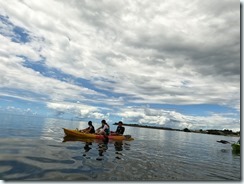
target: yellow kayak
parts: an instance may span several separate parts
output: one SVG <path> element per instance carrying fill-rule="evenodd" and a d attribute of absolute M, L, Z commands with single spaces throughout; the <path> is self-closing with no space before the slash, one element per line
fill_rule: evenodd
<path fill-rule="evenodd" d="M 104 136 L 103 135 L 87 133 L 79 132 L 78 130 L 74 130 L 63 128 L 65 135 L 68 136 L 83 138 L 92 139 L 104 139 Z M 129 141 L 134 140 L 130 135 L 108 135 L 108 138 L 114 140 L 125 140 Z"/>

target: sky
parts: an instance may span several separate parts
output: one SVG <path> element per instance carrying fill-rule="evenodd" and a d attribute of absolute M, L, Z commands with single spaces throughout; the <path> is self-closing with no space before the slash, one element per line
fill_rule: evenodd
<path fill-rule="evenodd" d="M 240 57 L 240 2 L 231 0 L 197 0 L 152 0 L 71 0 L 67 1 L 47 0 L 38 1 L 24 0 L 0 0 L 0 111 L 6 113 L 62 118 L 91 120 L 97 122 L 105 118 L 110 124 L 121 120 L 125 123 L 132 123 L 182 129 L 229 129 L 235 131 L 240 131 L 240 74 L 241 70 Z"/>

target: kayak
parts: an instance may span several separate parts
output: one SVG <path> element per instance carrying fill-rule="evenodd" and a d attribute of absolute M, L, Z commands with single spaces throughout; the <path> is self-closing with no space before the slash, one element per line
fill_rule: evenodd
<path fill-rule="evenodd" d="M 240 151 L 240 144 L 238 143 L 235 143 L 231 144 L 233 151 Z"/>
<path fill-rule="evenodd" d="M 79 132 L 78 130 L 74 130 L 63 128 L 64 132 L 66 136 L 78 137 L 79 138 L 96 139 L 103 139 L 105 138 L 104 135 L 95 134 Z M 108 138 L 114 140 L 125 140 L 129 141 L 134 140 L 130 135 L 108 135 Z"/>

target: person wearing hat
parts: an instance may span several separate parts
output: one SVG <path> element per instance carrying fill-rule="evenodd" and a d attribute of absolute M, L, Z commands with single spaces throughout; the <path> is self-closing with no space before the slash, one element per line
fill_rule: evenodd
<path fill-rule="evenodd" d="M 92 126 L 92 121 L 89 121 L 88 124 L 89 127 L 85 128 L 87 129 L 79 130 L 79 131 L 83 133 L 95 133 L 95 129 L 93 125 Z"/>
<path fill-rule="evenodd" d="M 123 126 L 123 122 L 121 121 L 119 121 L 118 124 L 116 131 L 114 132 L 111 131 L 112 135 L 123 135 L 123 134 L 125 130 L 125 128 Z"/>

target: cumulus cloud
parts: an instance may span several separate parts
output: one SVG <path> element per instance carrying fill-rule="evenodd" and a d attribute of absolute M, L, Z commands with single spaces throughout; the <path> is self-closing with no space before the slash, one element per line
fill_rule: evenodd
<path fill-rule="evenodd" d="M 159 125 L 159 126 L 173 128 L 178 129 L 182 129 L 187 128 L 195 130 L 200 129 L 219 129 L 220 126 L 223 129 L 231 129 L 236 131 L 240 129 L 240 120 L 235 118 L 236 114 L 210 114 L 207 116 L 199 116 L 185 115 L 181 113 L 177 112 L 173 110 L 155 109 L 148 107 L 129 107 L 121 110 L 118 115 L 122 117 L 125 122 L 139 122 L 140 124 Z"/>
<path fill-rule="evenodd" d="M 73 103 L 63 102 L 64 103 L 58 102 L 49 102 L 51 103 L 47 103 L 47 107 L 51 109 L 54 109 L 58 115 L 61 114 L 70 113 L 79 118 L 87 118 L 100 119 L 104 119 L 108 118 L 105 114 L 101 113 L 101 109 L 99 109 L 99 107 L 90 106 L 82 104 L 76 103 L 78 104 Z"/>

